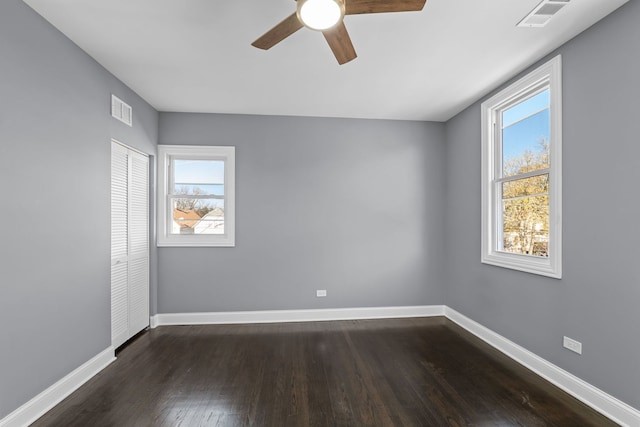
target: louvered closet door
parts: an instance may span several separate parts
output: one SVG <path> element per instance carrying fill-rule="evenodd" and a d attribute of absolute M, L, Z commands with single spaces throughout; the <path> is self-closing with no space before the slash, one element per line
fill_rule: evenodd
<path fill-rule="evenodd" d="M 129 159 L 130 163 L 129 204 L 129 256 L 128 263 L 129 267 L 128 282 L 129 296 L 128 300 L 129 322 L 129 332 L 131 337 L 149 325 L 149 252 L 148 221 L 149 215 L 148 206 L 148 180 L 149 172 L 148 157 L 131 151 Z"/>
<path fill-rule="evenodd" d="M 128 339 L 128 195 L 128 162 L 128 150 L 119 144 L 112 142 L 111 179 L 111 320 L 112 327 L 111 331 L 112 345 L 117 348 Z"/>
<path fill-rule="evenodd" d="M 149 324 L 149 258 L 148 235 L 148 157 L 127 148 L 116 142 L 112 142 L 111 219 L 111 239 L 111 304 L 112 326 L 112 346 L 118 347 Z"/>

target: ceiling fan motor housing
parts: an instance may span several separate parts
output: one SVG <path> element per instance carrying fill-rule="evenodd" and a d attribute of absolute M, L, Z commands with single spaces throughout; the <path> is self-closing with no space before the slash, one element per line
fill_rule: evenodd
<path fill-rule="evenodd" d="M 345 13 L 345 6 L 343 1 L 339 0 L 297 0 L 297 17 L 304 26 L 310 29 L 318 31 L 323 31 L 331 28 L 343 20 Z"/>

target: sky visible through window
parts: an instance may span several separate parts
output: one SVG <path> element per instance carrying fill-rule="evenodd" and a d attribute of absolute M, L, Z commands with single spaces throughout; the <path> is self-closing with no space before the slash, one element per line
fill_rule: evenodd
<path fill-rule="evenodd" d="M 210 160 L 174 160 L 174 183 L 177 188 L 182 187 L 186 187 L 192 190 L 199 189 L 201 194 L 206 195 L 224 195 L 224 161 Z"/>
<path fill-rule="evenodd" d="M 549 111 L 550 103 L 550 93 L 548 89 L 502 112 L 502 146 L 503 164 L 508 160 L 522 157 L 526 151 L 533 153 L 541 152 L 543 148 L 541 141 L 549 142 L 550 132 L 550 115 Z"/>

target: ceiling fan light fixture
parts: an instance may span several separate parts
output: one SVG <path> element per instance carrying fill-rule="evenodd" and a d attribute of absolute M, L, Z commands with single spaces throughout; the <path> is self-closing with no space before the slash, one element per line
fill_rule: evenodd
<path fill-rule="evenodd" d="M 344 16 L 345 12 L 344 3 L 339 0 L 297 0 L 297 15 L 300 21 L 307 27 L 314 30 L 322 31 L 331 28 L 340 22 Z"/>

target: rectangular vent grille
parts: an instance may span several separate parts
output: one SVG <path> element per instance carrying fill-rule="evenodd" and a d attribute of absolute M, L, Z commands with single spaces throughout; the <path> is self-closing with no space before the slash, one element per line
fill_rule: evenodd
<path fill-rule="evenodd" d="M 128 125 L 128 126 L 132 126 L 132 107 L 124 102 L 120 99 L 114 95 L 112 95 L 111 106 L 111 113 L 114 118 Z"/>
<path fill-rule="evenodd" d="M 517 24 L 518 27 L 544 27 L 556 13 L 560 11 L 564 6 L 568 4 L 570 0 L 544 0 L 536 6 L 528 15 Z"/>

